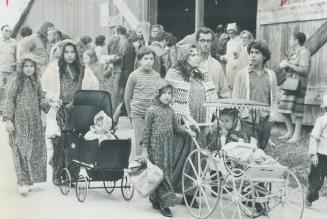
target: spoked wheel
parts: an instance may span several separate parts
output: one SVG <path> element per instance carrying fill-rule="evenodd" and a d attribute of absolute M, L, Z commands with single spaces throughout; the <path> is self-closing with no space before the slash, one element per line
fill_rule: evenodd
<path fill-rule="evenodd" d="M 281 219 L 288 218 L 300 219 L 302 216 L 304 208 L 304 197 L 302 187 L 298 179 L 295 174 L 287 169 L 286 168 L 280 180 L 271 180 L 269 188 L 264 190 L 265 194 L 264 196 L 260 198 L 256 197 L 257 202 L 264 203 L 266 213 L 265 214 L 267 218 Z"/>
<path fill-rule="evenodd" d="M 60 178 L 60 183 L 59 187 L 61 192 L 63 195 L 67 195 L 69 193 L 71 186 L 71 176 L 68 169 L 66 168 L 65 168 L 61 171 Z"/>
<path fill-rule="evenodd" d="M 244 179 L 244 177 L 236 177 L 231 173 L 226 176 L 224 181 L 221 186 L 220 201 L 220 208 L 221 214 L 224 219 L 240 219 L 244 216 L 253 218 L 254 206 L 254 193 L 253 184 L 249 181 Z"/>
<path fill-rule="evenodd" d="M 132 199 L 134 192 L 134 188 L 132 184 L 128 174 L 124 174 L 123 178 L 121 180 L 121 191 L 123 196 L 126 201 L 128 201 Z"/>
<path fill-rule="evenodd" d="M 116 183 L 116 181 L 103 181 L 104 188 L 107 193 L 110 194 L 114 191 Z"/>
<path fill-rule="evenodd" d="M 220 184 L 219 174 L 217 166 L 217 158 L 211 155 L 207 150 L 201 149 L 197 149 L 193 151 L 188 156 L 184 165 L 182 179 L 182 185 L 184 200 L 190 212 L 194 217 L 199 218 L 205 218 L 211 215 L 215 208 L 217 204 L 218 200 Z M 198 203 L 199 208 L 193 208 L 197 205 L 195 204 Z"/>
<path fill-rule="evenodd" d="M 88 191 L 89 184 L 87 178 L 85 176 L 79 175 L 78 179 L 76 183 L 75 192 L 77 198 L 80 202 L 84 202 L 86 198 Z"/>

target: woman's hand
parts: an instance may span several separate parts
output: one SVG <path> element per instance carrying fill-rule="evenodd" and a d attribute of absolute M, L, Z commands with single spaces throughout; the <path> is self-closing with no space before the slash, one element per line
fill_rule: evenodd
<path fill-rule="evenodd" d="M 61 105 L 61 100 L 56 100 L 58 101 L 52 100 L 50 100 L 49 103 L 50 107 L 56 110 L 60 110 L 59 109 Z"/>
<path fill-rule="evenodd" d="M 201 132 L 200 127 L 198 124 L 199 123 L 194 123 L 193 125 L 197 133 L 200 133 Z"/>
<path fill-rule="evenodd" d="M 287 67 L 288 67 L 288 62 L 285 60 L 283 60 L 279 65 L 280 68 L 283 69 Z"/>
<path fill-rule="evenodd" d="M 313 154 L 312 156 L 311 154 L 311 164 L 316 167 L 317 167 L 318 163 L 318 158 L 317 154 Z"/>
<path fill-rule="evenodd" d="M 6 120 L 6 126 L 5 127 L 7 132 L 10 134 L 14 133 L 15 129 L 12 121 L 10 120 Z"/>

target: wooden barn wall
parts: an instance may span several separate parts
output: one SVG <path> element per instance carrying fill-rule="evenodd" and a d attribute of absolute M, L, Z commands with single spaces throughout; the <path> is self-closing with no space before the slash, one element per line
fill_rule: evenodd
<path fill-rule="evenodd" d="M 269 67 L 273 69 L 278 66 L 281 60 L 285 59 L 288 54 L 289 42 L 289 38 L 294 31 L 300 31 L 305 33 L 308 40 L 321 26 L 321 25 L 327 21 L 327 14 L 321 12 L 321 8 L 326 12 L 325 8 L 327 7 L 327 0 L 324 1 L 320 0 L 288 0 L 288 5 L 286 11 L 296 8 L 297 12 L 295 13 L 300 13 L 306 7 L 308 12 L 313 13 L 312 11 L 316 11 L 315 15 L 312 15 L 313 19 L 307 21 L 306 19 L 298 21 L 301 16 L 293 13 L 294 19 L 291 17 L 286 17 L 285 22 L 271 18 L 276 20 L 271 20 L 267 19 L 267 15 L 263 15 L 266 10 L 273 14 L 282 14 L 284 9 L 275 1 L 265 0 L 259 0 L 258 4 L 257 31 L 257 37 L 266 41 L 272 50 L 272 57 L 270 62 L 268 63 Z M 327 91 L 327 61 L 327 42 L 311 58 L 311 69 L 308 81 L 308 87 L 306 97 L 306 101 L 304 119 L 304 123 L 308 125 L 312 125 L 318 115 L 322 112 L 320 108 L 317 104 L 320 104 L 322 93 Z M 310 16 L 303 11 L 303 18 Z M 316 103 L 316 105 L 312 105 L 312 103 Z M 261 21 L 265 21 L 262 24 Z"/>
<path fill-rule="evenodd" d="M 123 0 L 128 7 L 137 19 L 142 22 L 143 21 L 149 22 L 153 24 L 157 22 L 157 7 L 158 0 Z M 127 22 L 119 12 L 115 5 L 113 4 L 113 0 L 109 0 L 109 5 L 110 25 L 113 26 L 119 24 L 120 24 L 127 27 L 127 28 L 131 28 L 130 27 Z"/>
<path fill-rule="evenodd" d="M 75 39 L 82 35 L 90 35 L 92 38 L 99 34 L 103 34 L 107 35 L 109 32 L 109 27 L 101 27 L 100 22 L 100 6 L 104 3 L 108 3 L 108 0 L 41 0 L 36 0 L 32 8 L 25 21 L 24 25 L 29 25 L 35 30 L 45 21 L 50 21 L 54 23 L 56 27 Z"/>

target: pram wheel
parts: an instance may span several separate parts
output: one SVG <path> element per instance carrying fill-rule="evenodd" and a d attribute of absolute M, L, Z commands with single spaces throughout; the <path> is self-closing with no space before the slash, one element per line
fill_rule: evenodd
<path fill-rule="evenodd" d="M 207 150 L 201 149 L 196 149 L 190 153 L 185 162 L 183 171 L 182 180 L 182 186 L 185 203 L 189 210 L 192 215 L 197 218 L 205 218 L 211 215 L 215 208 L 218 202 L 218 196 L 220 185 L 219 173 L 218 171 L 216 158 L 210 154 Z M 197 201 L 199 205 L 199 209 L 193 208 L 195 201 Z M 188 197 L 192 197 L 191 204 L 187 199 Z M 210 174 L 210 171 L 214 171 L 214 174 Z"/>
<path fill-rule="evenodd" d="M 67 195 L 69 193 L 71 185 L 71 176 L 69 170 L 66 168 L 65 168 L 61 171 L 60 178 L 60 182 L 59 186 L 60 190 L 63 195 Z"/>
<path fill-rule="evenodd" d="M 77 199 L 81 202 L 84 202 L 86 198 L 88 191 L 89 184 L 87 178 L 85 176 L 79 175 L 78 179 L 76 183 L 75 191 Z"/>
<path fill-rule="evenodd" d="M 108 194 L 111 194 L 114 190 L 115 189 L 116 181 L 103 181 L 103 183 L 105 190 Z"/>
<path fill-rule="evenodd" d="M 134 192 L 134 188 L 132 184 L 128 175 L 129 174 L 124 174 L 123 178 L 121 180 L 121 191 L 123 196 L 126 201 L 128 201 L 132 199 Z"/>
<path fill-rule="evenodd" d="M 222 218 L 227 219 L 231 218 L 234 219 L 242 219 L 242 216 L 246 216 L 252 218 L 254 217 L 254 209 L 255 205 L 254 190 L 253 183 L 243 177 L 235 177 L 235 174 L 232 173 L 233 169 L 226 177 L 221 187 L 220 200 L 220 209 Z M 239 172 L 237 171 L 236 175 Z M 229 215 L 232 214 L 232 216 Z"/>

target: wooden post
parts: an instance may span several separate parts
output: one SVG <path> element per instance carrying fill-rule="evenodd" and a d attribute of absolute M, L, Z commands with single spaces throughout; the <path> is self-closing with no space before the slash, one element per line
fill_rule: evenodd
<path fill-rule="evenodd" d="M 195 31 L 196 31 L 200 28 L 204 26 L 204 0 L 196 0 L 195 18 Z"/>

